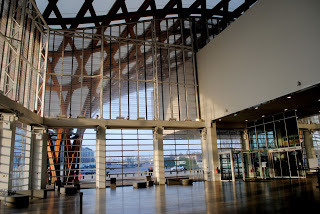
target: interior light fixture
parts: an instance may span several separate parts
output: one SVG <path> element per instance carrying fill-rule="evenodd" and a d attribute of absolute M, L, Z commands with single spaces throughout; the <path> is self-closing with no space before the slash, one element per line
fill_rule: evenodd
<path fill-rule="evenodd" d="M 218 120 L 221 121 L 221 119 Z"/>
<path fill-rule="evenodd" d="M 289 99 L 292 97 L 290 96 L 286 97 Z"/>
<path fill-rule="evenodd" d="M 258 108 L 259 107 L 255 107 L 256 111 Z"/>
<path fill-rule="evenodd" d="M 247 122 L 248 122 L 248 120 L 244 120 Z"/>
<path fill-rule="evenodd" d="M 284 111 L 287 111 L 289 109 L 284 109 Z"/>
<path fill-rule="evenodd" d="M 317 100 L 320 102 L 320 99 Z"/>
<path fill-rule="evenodd" d="M 265 116 L 266 115 L 262 115 L 263 119 Z"/>
<path fill-rule="evenodd" d="M 237 114 L 234 114 L 234 116 L 237 116 Z"/>

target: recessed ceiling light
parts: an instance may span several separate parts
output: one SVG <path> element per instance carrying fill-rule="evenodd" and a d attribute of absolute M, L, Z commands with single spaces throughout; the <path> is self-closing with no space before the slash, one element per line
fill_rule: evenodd
<path fill-rule="evenodd" d="M 259 107 L 255 107 L 256 111 L 258 108 Z"/>
<path fill-rule="evenodd" d="M 265 116 L 266 115 L 262 115 L 263 119 Z"/>
<path fill-rule="evenodd" d="M 247 122 L 249 120 L 244 120 Z"/>
<path fill-rule="evenodd" d="M 287 111 L 289 109 L 284 109 L 284 111 Z"/>
<path fill-rule="evenodd" d="M 286 97 L 289 99 L 292 97 L 290 96 Z"/>
<path fill-rule="evenodd" d="M 320 99 L 317 100 L 320 102 Z"/>

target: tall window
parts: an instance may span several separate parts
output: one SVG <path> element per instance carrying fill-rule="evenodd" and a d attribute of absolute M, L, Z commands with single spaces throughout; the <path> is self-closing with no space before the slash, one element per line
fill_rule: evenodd
<path fill-rule="evenodd" d="M 107 186 L 110 186 L 110 178 L 116 178 L 117 185 L 132 185 L 134 181 L 140 180 L 144 180 L 147 175 L 153 176 L 153 130 L 147 129 L 106 129 L 106 172 Z"/>
<path fill-rule="evenodd" d="M 31 127 L 25 124 L 18 122 L 16 124 L 16 129 L 14 147 L 13 165 L 12 174 L 12 190 L 28 190 L 29 186 L 29 179 L 30 161 L 30 157 L 31 135 Z"/>
<path fill-rule="evenodd" d="M 95 28 L 78 29 L 69 33 L 65 33 L 51 28 L 50 35 L 47 81 L 45 100 L 45 115 L 51 117 L 59 115 L 64 115 L 73 117 L 82 116 L 89 118 L 103 117 L 105 119 L 127 118 L 133 120 L 141 119 L 150 120 L 154 119 L 165 120 L 174 119 L 180 121 L 187 119 L 195 119 L 199 117 L 197 83 L 195 69 L 195 58 L 191 41 L 191 32 L 189 20 L 184 20 L 176 18 L 171 18 L 160 20 L 151 20 L 130 24 L 125 24 L 106 26 Z"/>
<path fill-rule="evenodd" d="M 241 137 L 241 133 L 240 131 L 232 130 L 217 130 L 217 141 L 218 151 L 220 152 L 232 150 L 241 150 L 242 148 Z"/>
<path fill-rule="evenodd" d="M 200 130 L 164 130 L 163 135 L 164 164 L 166 177 L 183 177 L 187 176 L 197 180 L 202 180 L 203 178 L 202 152 L 201 147 L 201 141 Z"/>
<path fill-rule="evenodd" d="M 48 187 L 52 187 L 55 181 L 60 180 L 64 184 L 73 184 L 75 179 L 78 179 L 82 187 L 95 187 L 96 175 L 96 133 L 94 129 L 67 129 L 60 128 L 56 129 L 48 129 L 47 152 L 48 156 L 47 171 L 47 181 Z"/>

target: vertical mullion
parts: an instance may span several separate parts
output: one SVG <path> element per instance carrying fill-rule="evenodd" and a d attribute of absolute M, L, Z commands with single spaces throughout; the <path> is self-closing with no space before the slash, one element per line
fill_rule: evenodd
<path fill-rule="evenodd" d="M 119 52 L 118 61 L 118 87 L 119 103 L 119 117 L 121 117 L 121 44 L 120 40 L 121 30 L 121 25 L 119 25 L 119 31 L 118 48 L 118 54 Z"/>
<path fill-rule="evenodd" d="M 183 65 L 182 70 L 183 68 L 184 84 L 185 95 L 186 111 L 186 117 L 188 121 L 190 118 L 189 111 L 188 94 L 186 79 L 186 75 L 185 58 L 185 52 L 184 48 L 186 44 L 185 45 L 184 30 L 184 20 L 180 19 L 181 38 L 182 43 L 183 47 L 182 49 Z"/>
<path fill-rule="evenodd" d="M 174 50 L 175 56 L 175 65 L 176 75 L 177 81 L 176 79 L 177 89 L 177 94 L 178 108 L 179 122 L 180 120 L 180 103 L 179 88 L 179 84 L 178 69 L 177 55 L 177 51 L 175 46 Z M 174 30 L 174 44 L 176 44 L 176 34 Z M 173 26 L 175 23 L 175 19 L 173 19 Z"/>
<path fill-rule="evenodd" d="M 48 112 L 48 116 L 50 116 L 51 110 L 51 99 L 52 87 L 53 79 L 52 81 L 52 76 L 51 74 L 51 79 L 50 88 L 49 93 L 50 91 L 49 96 L 49 105 Z M 52 55 L 52 61 L 53 63 L 54 56 L 55 50 L 54 52 L 55 42 L 55 32 L 54 32 L 53 36 L 53 40 Z M 31 83 L 32 78 L 30 78 L 29 82 Z"/>
<path fill-rule="evenodd" d="M 130 78 L 129 73 L 130 69 L 129 71 L 130 67 L 129 66 L 130 62 L 129 59 L 130 55 L 129 48 L 129 40 L 127 40 L 127 78 L 128 78 L 127 82 L 128 90 L 127 88 L 128 95 L 128 99 L 127 101 L 128 105 L 127 109 L 128 111 L 128 115 L 126 116 L 130 117 L 130 92 L 129 88 L 130 88 L 129 80 Z M 129 38 L 129 27 L 127 24 L 127 38 Z"/>
<path fill-rule="evenodd" d="M 91 64 L 90 68 L 91 66 L 90 71 L 91 69 L 90 74 L 90 89 L 89 91 L 90 95 L 89 108 L 90 116 L 89 118 L 93 117 L 92 116 L 92 89 L 93 85 L 92 87 L 93 83 L 92 85 L 93 79 L 92 77 L 93 73 L 93 53 L 94 53 L 93 51 L 94 37 L 93 35 L 94 29 L 92 29 L 92 33 L 91 48 Z"/>
<path fill-rule="evenodd" d="M 112 107 L 111 103 L 112 99 L 112 92 L 111 94 L 112 86 L 112 53 L 111 55 L 112 49 L 112 38 L 111 40 L 112 32 L 112 28 L 110 25 L 110 37 L 109 41 L 110 45 L 109 58 L 110 59 L 109 70 L 110 74 L 108 75 L 110 76 L 109 83 L 109 102 L 110 110 L 109 108 L 110 115 L 109 119 L 113 118 L 112 117 Z"/>
<path fill-rule="evenodd" d="M 82 40 L 82 47 L 81 62 L 81 75 L 80 90 L 80 103 L 79 108 L 80 106 L 79 112 L 80 110 L 80 115 L 82 115 L 82 101 L 83 97 L 82 99 L 83 91 L 83 80 L 84 76 L 83 78 L 84 64 L 84 31 L 83 29 Z"/>
<path fill-rule="evenodd" d="M 168 73 L 169 79 L 169 86 L 170 102 L 170 111 L 171 115 L 170 118 L 173 118 L 173 107 L 172 94 L 171 77 L 171 72 L 170 55 L 170 47 L 169 34 L 168 23 L 168 19 L 166 19 L 166 29 L 167 35 L 168 51 L 167 55 L 168 61 L 168 71 L 169 75 Z"/>
<path fill-rule="evenodd" d="M 136 88 L 137 92 L 136 90 L 137 96 L 137 119 L 141 118 L 140 117 L 139 112 L 139 80 L 138 65 L 138 44 L 137 42 L 135 43 L 136 47 L 136 84 L 137 90 Z M 136 40 L 138 36 L 138 30 L 137 28 L 138 24 L 137 22 L 135 26 L 136 28 Z"/>
<path fill-rule="evenodd" d="M 64 104 L 64 101 L 62 93 L 62 89 L 63 75 L 63 70 L 64 60 L 64 56 L 65 40 L 65 35 L 63 38 L 62 44 L 61 55 L 62 53 L 61 60 L 61 69 L 60 84 L 60 100 L 59 98 L 60 102 L 60 116 L 61 114 L 65 114 L 67 113 L 63 111 L 64 107 L 65 106 L 61 106 Z"/>
<path fill-rule="evenodd" d="M 146 121 L 148 118 L 148 113 L 147 102 L 148 104 L 147 99 L 147 86 L 146 79 L 147 81 L 146 75 L 147 71 L 146 70 L 146 53 L 145 53 L 146 51 L 145 47 L 146 41 L 145 43 L 146 38 L 145 31 L 145 22 L 143 22 L 143 26 L 144 42 L 143 41 L 144 49 L 144 68 L 145 84 L 145 100 L 146 116 Z"/>
<path fill-rule="evenodd" d="M 121 166 L 122 172 L 121 176 L 122 180 L 122 187 L 123 185 L 123 166 L 124 166 L 123 162 L 124 156 L 123 151 L 124 153 L 123 139 L 123 129 L 121 129 L 121 141 L 122 151 L 121 149 L 122 153 L 122 158 L 121 156 L 122 163 L 121 161 L 122 165 L 122 168 Z"/>
<path fill-rule="evenodd" d="M 103 80 L 104 66 L 104 27 L 101 27 L 101 45 L 100 62 L 100 93 L 100 118 L 103 119 L 103 84 L 104 78 Z"/>
<path fill-rule="evenodd" d="M 160 45 L 160 59 L 159 57 L 160 62 L 160 66 L 161 82 L 161 87 L 162 95 L 161 93 L 162 107 L 162 120 L 165 120 L 164 107 L 164 100 L 163 93 L 164 95 L 163 85 L 164 87 L 163 78 L 163 73 L 162 68 L 163 70 L 162 63 L 162 49 Z M 159 31 L 159 40 L 162 44 L 161 33 L 161 26 L 160 21 L 158 21 Z M 160 114 L 160 109 L 159 112 Z M 158 95 L 159 97 L 159 94 Z"/>
<path fill-rule="evenodd" d="M 69 110 L 69 114 L 71 119 L 72 111 L 72 97 L 73 93 L 72 89 L 73 81 L 72 83 L 73 79 L 73 75 L 74 75 L 73 71 L 74 65 L 73 66 L 74 58 L 74 38 L 73 36 L 71 40 L 72 42 L 72 53 L 71 68 L 71 73 L 70 71 L 71 75 L 70 90 L 70 95 Z"/>

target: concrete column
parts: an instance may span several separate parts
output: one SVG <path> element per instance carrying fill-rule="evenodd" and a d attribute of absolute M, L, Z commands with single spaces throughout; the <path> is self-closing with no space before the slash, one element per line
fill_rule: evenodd
<path fill-rule="evenodd" d="M 207 144 L 205 149 L 207 150 L 206 154 L 205 154 L 207 157 L 207 177 L 208 181 L 220 181 L 221 179 L 221 175 L 216 173 L 216 170 L 217 166 L 220 170 L 218 151 L 217 144 L 217 140 L 216 123 L 212 123 L 211 126 L 207 126 Z"/>
<path fill-rule="evenodd" d="M 98 126 L 96 130 L 96 188 L 106 188 L 106 139 L 105 135 L 106 131 L 106 128 L 102 126 Z"/>
<path fill-rule="evenodd" d="M 38 127 L 33 127 L 31 142 L 32 147 L 31 154 L 30 187 L 30 188 L 34 190 L 45 189 L 46 185 L 47 160 L 46 141 L 46 131 L 44 128 Z"/>
<path fill-rule="evenodd" d="M 230 151 L 230 159 L 231 165 L 232 177 L 232 181 L 235 182 L 235 173 L 234 164 L 233 153 L 234 152 Z"/>
<path fill-rule="evenodd" d="M 2 117 L 0 125 L 1 130 L 0 128 L 1 133 L 0 138 L 0 189 L 7 190 L 11 191 L 12 189 L 12 173 L 9 173 L 13 170 L 14 148 L 15 139 L 16 121 L 17 117 L 13 114 L 2 114 Z"/>
<path fill-rule="evenodd" d="M 212 166 L 210 165 L 209 164 L 209 157 L 208 148 L 207 133 L 207 129 L 205 128 L 204 127 L 201 131 L 201 139 L 202 157 L 203 166 L 204 176 L 204 180 L 209 181 L 207 180 L 212 180 L 212 169 L 208 167 Z"/>
<path fill-rule="evenodd" d="M 154 130 L 153 134 L 154 154 L 154 179 L 156 182 L 156 184 L 164 185 L 165 183 L 165 177 L 164 162 L 163 143 L 163 128 L 161 127 L 156 127 Z"/>
<path fill-rule="evenodd" d="M 303 132 L 304 134 L 304 142 L 306 151 L 309 164 L 309 168 L 314 168 L 318 167 L 318 162 L 314 148 L 313 143 L 312 135 L 311 131 L 307 130 Z"/>

